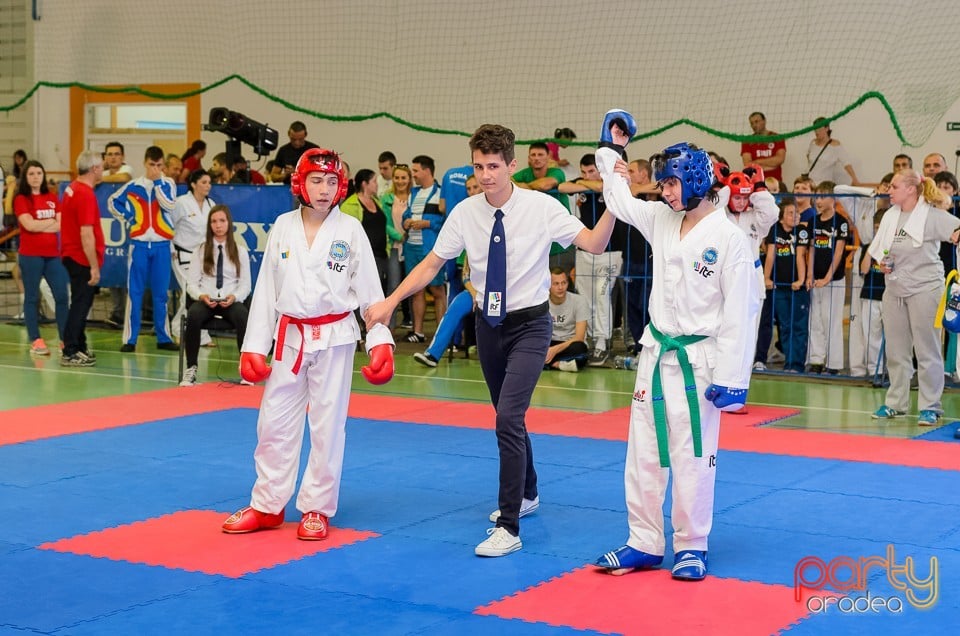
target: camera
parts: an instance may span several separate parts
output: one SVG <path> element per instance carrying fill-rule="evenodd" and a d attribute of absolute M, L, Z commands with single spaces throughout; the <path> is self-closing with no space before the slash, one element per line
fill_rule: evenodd
<path fill-rule="evenodd" d="M 267 155 L 278 147 L 278 132 L 265 124 L 259 123 L 240 113 L 224 107 L 215 107 L 210 110 L 207 124 L 203 126 L 205 130 L 223 133 L 235 141 L 245 143 L 253 147 L 255 153 L 259 156 Z"/>

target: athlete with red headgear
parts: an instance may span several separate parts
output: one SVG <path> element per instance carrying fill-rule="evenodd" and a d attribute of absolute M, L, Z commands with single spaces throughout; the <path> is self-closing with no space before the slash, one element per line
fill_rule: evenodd
<path fill-rule="evenodd" d="M 748 164 L 743 171 L 730 173 L 726 165 L 720 164 L 714 168 L 718 184 L 728 186 L 731 192 L 727 210 L 727 218 L 741 229 L 747 237 L 753 253 L 757 258 L 757 272 L 762 310 L 757 317 L 758 346 L 755 355 L 754 370 L 762 371 L 766 369 L 767 353 L 770 344 L 772 328 L 772 304 L 766 300 L 766 292 L 767 284 L 759 255 L 762 240 L 769 234 L 770 228 L 777 223 L 779 216 L 779 208 L 775 199 L 768 191 L 764 179 L 763 169 L 757 164 Z"/>
<path fill-rule="evenodd" d="M 643 334 L 631 411 L 624 482 L 630 532 L 626 544 L 601 556 L 595 564 L 614 575 L 660 566 L 666 550 L 663 510 L 667 484 L 672 472 L 673 578 L 695 582 L 706 577 L 708 537 L 712 524 L 720 412 L 739 409 L 745 404 L 756 338 L 753 328 L 759 307 L 755 255 L 743 233 L 726 218 L 724 207 L 727 188 L 715 189 L 715 174 L 708 153 L 687 143 L 673 145 L 651 160 L 664 202 L 647 202 L 631 196 L 627 166 L 620 154 L 637 128 L 631 115 L 621 110 L 607 112 L 595 160 L 604 182 L 604 199 L 614 216 L 637 227 L 651 245 L 654 260 L 649 322 Z"/>
<path fill-rule="evenodd" d="M 241 377 L 250 382 L 266 381 L 258 422 L 258 444 L 254 455 L 257 475 L 249 506 L 235 513 L 222 525 L 225 533 L 246 533 L 282 525 L 285 507 L 295 489 L 306 415 L 309 421 L 311 450 L 295 506 L 303 513 L 297 536 L 308 541 L 326 538 L 328 521 L 337 511 L 345 441 L 345 428 L 356 344 L 361 334 L 354 312 L 384 299 L 372 249 L 359 221 L 339 211 L 347 190 L 346 174 L 337 153 L 316 147 L 302 154 L 291 177 L 291 188 L 301 207 L 279 216 L 270 231 L 254 293 L 240 361 Z M 366 347 L 371 362 L 360 371 L 371 384 L 382 384 L 393 378 L 393 337 L 385 325 L 375 325 L 366 332 Z M 275 341 L 273 368 L 265 361 Z"/>

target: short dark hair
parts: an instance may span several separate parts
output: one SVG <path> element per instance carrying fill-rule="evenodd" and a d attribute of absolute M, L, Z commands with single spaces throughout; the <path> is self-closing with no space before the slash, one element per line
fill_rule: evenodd
<path fill-rule="evenodd" d="M 783 218 L 786 208 L 790 206 L 797 208 L 797 203 L 795 198 L 787 196 L 781 199 L 779 203 L 779 219 Z"/>
<path fill-rule="evenodd" d="M 472 153 L 478 151 L 486 155 L 500 155 L 508 165 L 515 159 L 515 136 L 512 130 L 503 126 L 495 124 L 485 124 L 476 129 L 469 141 L 469 147 Z"/>
<path fill-rule="evenodd" d="M 960 192 L 960 185 L 956 176 L 952 172 L 946 171 L 941 171 L 934 176 L 934 183 L 938 186 L 944 183 L 951 185 L 955 192 Z"/>
<path fill-rule="evenodd" d="M 766 121 L 766 117 L 765 117 L 764 113 L 763 113 L 759 111 L 753 111 L 748 117 L 748 119 L 752 118 L 755 116 L 759 116 L 765 121 Z"/>
<path fill-rule="evenodd" d="M 592 166 L 596 166 L 596 158 L 594 153 L 587 153 L 582 156 L 580 160 L 579 165 L 583 167 Z"/>
<path fill-rule="evenodd" d="M 105 152 L 112 147 L 119 147 L 121 154 L 125 154 L 125 150 L 123 144 L 117 141 L 112 141 L 105 144 Z"/>
<path fill-rule="evenodd" d="M 301 121 L 297 120 L 290 124 L 289 131 L 296 132 L 306 132 L 307 130 L 306 125 Z"/>
<path fill-rule="evenodd" d="M 378 163 L 389 162 L 393 165 L 396 165 L 397 161 L 396 157 L 394 153 L 390 151 L 384 151 L 379 154 L 378 159 Z"/>
<path fill-rule="evenodd" d="M 164 161 L 164 153 L 163 149 L 158 146 L 150 146 L 145 150 L 144 160 L 155 161 Z"/>
<path fill-rule="evenodd" d="M 913 160 L 909 155 L 902 153 L 895 155 L 894 160 L 895 164 L 897 159 L 906 159 L 908 163 L 908 167 L 911 168 L 913 167 Z"/>
<path fill-rule="evenodd" d="M 412 159 L 412 163 L 418 164 L 423 168 L 427 169 L 432 173 L 430 174 L 435 174 L 435 165 L 434 160 L 430 156 L 424 155 L 417 155 Z"/>
<path fill-rule="evenodd" d="M 551 270 L 550 271 L 551 275 L 562 275 L 566 276 L 567 273 L 562 267 L 558 266 L 554 266 L 549 269 Z"/>
<path fill-rule="evenodd" d="M 549 148 L 546 143 L 542 142 L 535 142 L 530 144 L 529 150 L 542 150 L 549 154 Z"/>

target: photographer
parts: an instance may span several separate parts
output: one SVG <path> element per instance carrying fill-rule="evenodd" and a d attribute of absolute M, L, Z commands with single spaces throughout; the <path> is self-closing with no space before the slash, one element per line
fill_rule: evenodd
<path fill-rule="evenodd" d="M 243 303 L 251 291 L 250 261 L 248 251 L 235 242 L 233 220 L 228 206 L 218 205 L 211 209 L 208 219 L 205 242 L 193 252 L 187 280 L 188 308 L 184 339 L 187 367 L 180 386 L 192 386 L 196 383 L 201 326 L 216 315 L 236 328 L 238 347 L 242 345 L 247 323 L 248 309 Z"/>

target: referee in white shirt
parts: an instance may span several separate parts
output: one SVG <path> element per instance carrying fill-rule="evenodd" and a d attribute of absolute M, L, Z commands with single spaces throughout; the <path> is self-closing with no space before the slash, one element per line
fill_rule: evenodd
<path fill-rule="evenodd" d="M 615 219 L 608 213 L 604 214 L 593 229 L 588 229 L 555 199 L 543 193 L 514 187 L 510 178 L 516 168 L 513 131 L 500 125 L 484 124 L 469 139 L 474 171 L 483 193 L 465 199 L 448 216 L 433 248 L 386 300 L 370 306 L 365 315 L 368 328 L 377 323 L 386 324 L 399 302 L 429 283 L 447 260 L 455 258 L 465 249 L 472 269 L 471 279 L 478 292 L 476 330 L 479 359 L 496 413 L 496 429 L 500 458 L 498 509 L 489 517 L 497 523 L 474 551 L 480 556 L 503 556 L 520 549 L 519 516 L 534 511 L 539 501 L 531 444 L 525 425 L 525 416 L 551 340 L 552 327 L 548 306 L 550 284 L 549 257 L 551 242 L 576 246 L 599 255 L 608 246 Z M 502 292 L 490 290 L 491 245 L 501 240 L 491 236 L 497 218 L 501 218 L 505 248 L 505 288 Z"/>

